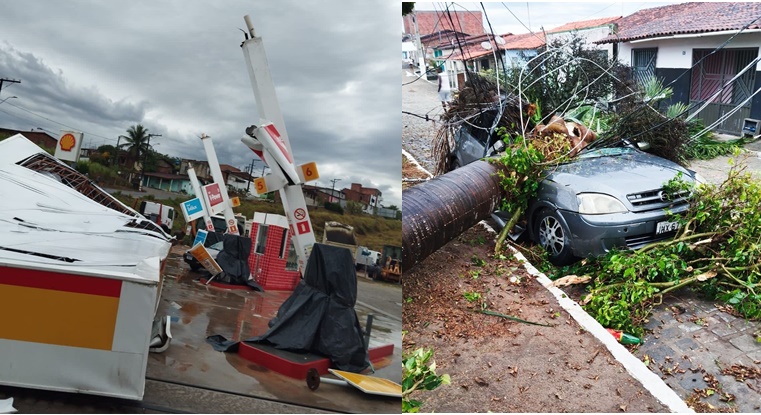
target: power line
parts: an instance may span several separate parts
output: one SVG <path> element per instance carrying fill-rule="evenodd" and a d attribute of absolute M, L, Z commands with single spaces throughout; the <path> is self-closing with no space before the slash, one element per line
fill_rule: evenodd
<path fill-rule="evenodd" d="M 7 102 L 6 104 L 21 110 L 55 124 L 87 134 L 88 136 L 92 136 L 108 140 L 113 140 L 113 138 L 103 136 L 89 132 L 83 130 L 60 122 L 56 121 L 44 116 L 38 114 L 30 110 L 20 106 Z M 24 118 L 12 113 L 2 111 L 8 114 L 29 121 L 29 119 Z"/>
<path fill-rule="evenodd" d="M 10 83 L 19 83 L 22 81 L 18 80 L 4 78 L 0 78 L 0 91 L 1 91 L 3 87 L 3 83 L 7 82 Z"/>

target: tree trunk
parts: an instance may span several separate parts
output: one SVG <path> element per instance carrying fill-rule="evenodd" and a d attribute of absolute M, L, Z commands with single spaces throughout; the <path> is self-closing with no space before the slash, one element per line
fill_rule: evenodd
<path fill-rule="evenodd" d="M 409 270 L 450 241 L 490 215 L 498 206 L 503 194 L 497 174 L 497 168 L 485 161 L 477 161 L 428 181 L 407 189 L 403 191 L 403 262 L 405 270 Z"/>

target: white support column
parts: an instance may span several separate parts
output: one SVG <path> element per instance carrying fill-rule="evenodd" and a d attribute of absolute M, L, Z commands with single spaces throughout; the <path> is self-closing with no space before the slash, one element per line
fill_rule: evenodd
<path fill-rule="evenodd" d="M 206 230 L 210 232 L 214 232 L 214 228 L 213 223 L 209 214 L 209 207 L 205 205 L 205 201 L 200 184 L 195 173 L 194 169 L 191 164 L 188 164 L 187 174 L 188 174 L 195 196 L 199 199 L 204 206 L 204 211 L 203 215 L 206 226 Z"/>
<path fill-rule="evenodd" d="M 213 179 L 219 186 L 224 206 L 224 210 L 223 211 L 227 227 L 227 232 L 236 235 L 240 235 L 235 217 L 231 207 L 226 185 L 218 161 L 211 138 L 205 134 L 200 136 L 206 152 L 211 174 Z"/>

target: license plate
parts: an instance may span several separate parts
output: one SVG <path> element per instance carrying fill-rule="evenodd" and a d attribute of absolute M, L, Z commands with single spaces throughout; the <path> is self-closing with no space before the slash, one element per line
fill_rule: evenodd
<path fill-rule="evenodd" d="M 664 221 L 662 222 L 658 222 L 656 226 L 656 235 L 660 235 L 660 234 L 672 232 L 678 230 L 681 226 L 679 222 L 674 222 Z"/>

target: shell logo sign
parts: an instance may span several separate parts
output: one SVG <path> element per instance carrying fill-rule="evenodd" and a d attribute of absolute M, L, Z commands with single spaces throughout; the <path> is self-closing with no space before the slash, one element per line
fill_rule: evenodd
<path fill-rule="evenodd" d="M 83 140 L 83 135 L 81 132 L 69 131 L 61 131 L 61 135 L 58 142 L 54 156 L 59 159 L 76 163 L 79 159 L 80 151 Z"/>
<path fill-rule="evenodd" d="M 67 151 L 71 151 L 72 147 L 73 149 L 76 144 L 76 140 L 77 141 L 73 135 L 69 133 L 65 133 L 61 138 L 59 142 L 59 144 L 62 150 Z"/>

